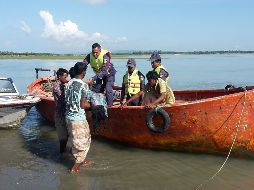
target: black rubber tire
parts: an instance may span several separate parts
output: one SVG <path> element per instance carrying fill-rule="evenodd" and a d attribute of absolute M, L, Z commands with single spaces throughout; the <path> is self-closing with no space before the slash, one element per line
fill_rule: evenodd
<path fill-rule="evenodd" d="M 162 133 L 166 131 L 170 126 L 171 119 L 170 118 L 167 112 L 161 108 L 157 108 L 150 110 L 147 114 L 146 119 L 147 127 L 151 130 L 156 133 Z M 153 119 L 154 115 L 158 115 L 158 116 L 162 117 L 163 121 L 163 124 L 160 126 L 155 126 L 153 122 Z"/>

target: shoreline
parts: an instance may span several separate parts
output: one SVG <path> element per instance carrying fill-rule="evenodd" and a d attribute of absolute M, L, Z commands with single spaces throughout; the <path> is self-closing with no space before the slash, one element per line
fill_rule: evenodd
<path fill-rule="evenodd" d="M 13 59 L 22 60 L 37 60 L 35 59 L 42 60 L 76 60 L 74 59 L 82 60 L 86 57 L 85 56 L 84 54 L 77 55 L 71 54 L 65 55 L 60 54 L 44 55 L 17 55 L 13 54 L 15 55 L 0 55 L 0 60 L 9 60 Z M 231 55 L 250 54 L 254 54 L 254 52 L 188 52 L 182 53 L 184 52 L 173 52 L 171 53 L 161 53 L 162 57 L 164 55 Z M 149 58 L 150 54 L 150 53 L 139 54 L 133 53 L 111 53 L 113 54 L 112 58 L 115 59 L 127 59 L 133 57 L 136 59 L 145 59 Z"/>

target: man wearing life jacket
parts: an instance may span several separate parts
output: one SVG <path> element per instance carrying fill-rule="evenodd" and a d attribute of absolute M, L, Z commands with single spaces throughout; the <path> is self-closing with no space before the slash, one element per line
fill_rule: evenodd
<path fill-rule="evenodd" d="M 159 53 L 153 53 L 150 58 L 149 60 L 150 60 L 152 68 L 153 68 L 153 72 L 154 71 L 158 74 L 160 78 L 167 82 L 168 82 L 169 78 L 170 78 L 169 75 L 168 71 L 167 71 L 163 65 L 161 65 L 161 57 Z"/>
<path fill-rule="evenodd" d="M 105 89 L 106 93 L 106 99 L 108 106 L 112 106 L 113 104 L 113 85 L 115 81 L 115 77 L 116 71 L 111 61 L 112 55 L 111 57 L 111 52 L 108 51 L 101 48 L 100 44 L 96 43 L 95 42 L 92 46 L 92 52 L 86 56 L 86 57 L 83 62 L 86 65 L 90 64 L 92 68 L 96 75 L 85 82 L 92 85 L 92 90 L 97 93 L 103 93 Z"/>
<path fill-rule="evenodd" d="M 172 90 L 163 79 L 159 78 L 159 75 L 154 71 L 149 71 L 146 76 L 148 82 L 145 86 L 144 89 L 133 96 L 122 105 L 122 108 L 128 105 L 128 103 L 135 101 L 138 98 L 143 97 L 142 104 L 144 106 L 148 108 L 154 108 L 157 106 L 161 106 L 166 105 L 164 104 L 170 105 L 175 103 L 175 98 Z"/>
<path fill-rule="evenodd" d="M 145 85 L 145 78 L 143 74 L 139 71 L 138 71 L 136 67 L 136 63 L 135 59 L 129 59 L 127 62 L 128 71 L 126 73 L 123 78 L 122 88 L 121 97 L 121 105 L 125 96 L 127 101 L 129 99 L 143 89 Z M 134 101 L 129 103 L 128 106 L 137 106 L 141 105 L 141 97 L 134 100 Z"/>

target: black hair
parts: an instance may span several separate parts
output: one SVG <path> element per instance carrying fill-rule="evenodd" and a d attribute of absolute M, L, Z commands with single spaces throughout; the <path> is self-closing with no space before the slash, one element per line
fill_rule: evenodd
<path fill-rule="evenodd" d="M 87 65 L 86 65 L 82 62 L 77 62 L 74 66 L 74 71 L 75 75 L 79 75 L 83 73 L 83 72 L 87 70 Z"/>
<path fill-rule="evenodd" d="M 147 80 L 154 79 L 154 80 L 158 80 L 159 76 L 157 72 L 153 71 L 149 71 L 146 75 Z"/>
<path fill-rule="evenodd" d="M 95 43 L 92 45 L 92 49 L 98 48 L 102 48 L 101 47 L 99 43 Z"/>
<path fill-rule="evenodd" d="M 160 62 L 161 64 L 161 59 L 157 59 L 153 62 Z"/>
<path fill-rule="evenodd" d="M 56 73 L 57 77 L 58 79 L 58 77 L 63 75 L 65 72 L 68 76 L 68 71 L 67 70 L 63 68 L 59 68 Z"/>
<path fill-rule="evenodd" d="M 71 67 L 69 71 L 70 77 L 73 78 L 74 78 L 76 74 L 75 75 L 74 67 Z"/>

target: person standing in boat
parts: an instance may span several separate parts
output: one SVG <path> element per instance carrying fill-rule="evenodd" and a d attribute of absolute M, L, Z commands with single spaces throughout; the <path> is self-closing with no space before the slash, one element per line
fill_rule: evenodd
<path fill-rule="evenodd" d="M 108 51 L 101 48 L 100 44 L 96 43 L 95 42 L 92 46 L 92 52 L 86 56 L 86 57 L 83 62 L 86 65 L 90 64 L 92 68 L 96 75 L 88 80 L 86 83 L 92 85 L 92 90 L 97 93 L 103 93 L 105 89 L 106 93 L 106 99 L 108 106 L 112 106 L 113 104 L 113 86 L 115 81 L 115 77 L 116 71 L 112 63 L 112 57 L 111 52 Z"/>
<path fill-rule="evenodd" d="M 143 89 L 145 85 L 145 77 L 136 67 L 136 63 L 135 59 L 129 59 L 127 62 L 128 71 L 126 73 L 123 78 L 122 88 L 121 97 L 120 103 L 123 104 L 123 100 L 126 96 L 126 100 L 128 100 L 133 96 Z M 128 106 L 140 106 L 141 104 L 141 97 L 134 100 L 134 101 L 129 103 Z"/>
<path fill-rule="evenodd" d="M 161 79 L 157 73 L 158 72 L 153 71 L 149 71 L 146 75 L 148 82 L 142 91 L 133 96 L 122 105 L 122 107 L 126 106 L 131 102 L 137 99 L 138 98 L 143 97 L 142 101 L 142 105 L 148 108 L 154 108 L 159 105 L 171 104 L 175 103 L 175 98 L 172 90 L 171 89 L 163 79 Z"/>
<path fill-rule="evenodd" d="M 72 173 L 75 173 L 79 171 L 81 165 L 85 165 L 89 162 L 85 159 L 89 150 L 91 141 L 91 136 L 89 127 L 88 123 L 86 119 L 85 109 L 90 108 L 90 104 L 87 101 L 87 95 L 89 88 L 87 84 L 82 81 L 86 73 L 87 67 L 83 62 L 77 62 L 74 67 L 75 77 L 69 81 L 66 87 L 66 92 L 65 96 L 66 102 L 66 122 L 69 134 L 69 138 L 72 146 L 72 153 L 75 159 L 75 162 L 71 170 Z"/>
<path fill-rule="evenodd" d="M 169 78 L 169 74 L 168 72 L 165 68 L 161 63 L 161 57 L 159 53 L 156 52 L 151 55 L 149 60 L 150 60 L 152 68 L 153 68 L 153 72 L 154 71 L 158 74 L 160 78 L 167 82 L 168 82 L 170 77 Z"/>
<path fill-rule="evenodd" d="M 54 96 L 55 108 L 55 112 L 54 116 L 55 120 L 55 125 L 59 141 L 60 147 L 60 153 L 62 153 L 65 151 L 67 142 L 68 140 L 68 134 L 65 119 L 66 104 L 65 103 L 65 85 L 68 81 L 67 82 L 68 72 L 66 69 L 61 68 L 60 67 L 56 73 L 57 77 L 56 81 L 53 85 L 52 92 L 53 98 Z"/>

